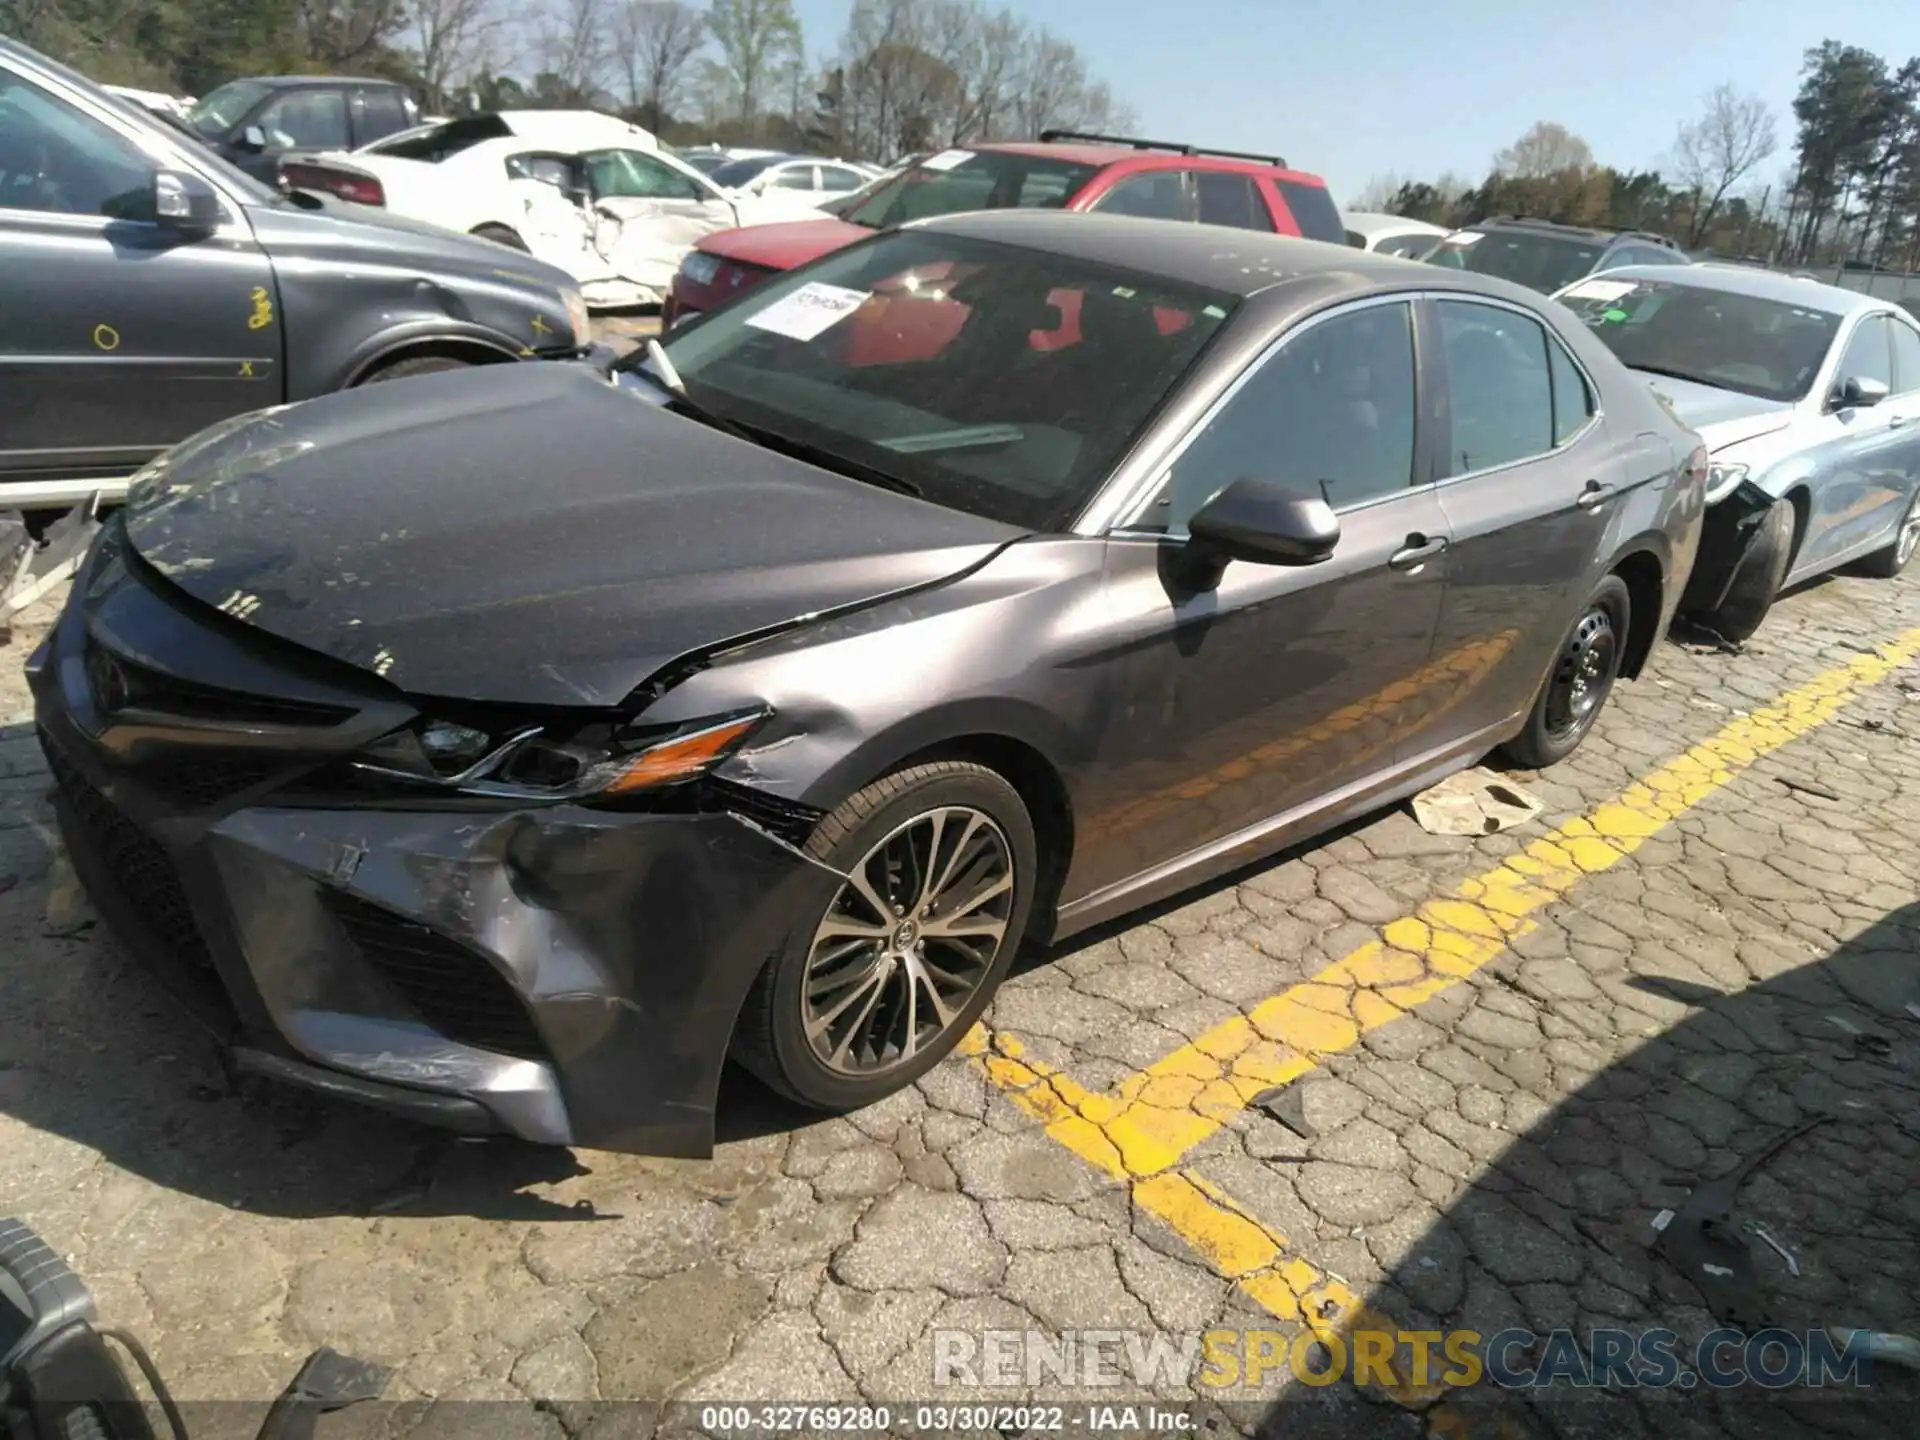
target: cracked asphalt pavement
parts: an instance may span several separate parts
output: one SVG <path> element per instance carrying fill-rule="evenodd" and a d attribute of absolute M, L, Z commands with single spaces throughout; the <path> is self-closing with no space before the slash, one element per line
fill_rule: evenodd
<path fill-rule="evenodd" d="M 0 662 L 0 1211 L 28 1221 L 81 1270 L 110 1320 L 143 1336 L 175 1391 L 215 1428 L 244 1432 L 309 1351 L 322 1344 L 394 1367 L 388 1405 L 324 1421 L 323 1433 L 430 1434 L 434 1427 L 552 1435 L 698 1427 L 698 1402 L 832 1401 L 889 1404 L 902 1431 L 912 1402 L 1160 1399 L 1224 1428 L 1319 1435 L 1908 1435 L 1920 1410 L 1914 1374 L 1880 1366 L 1872 1390 L 1628 1389 L 1541 1393 L 1421 1384 L 1401 1351 L 1365 1385 L 1312 1386 L 1283 1376 L 1216 1390 L 1191 1372 L 1100 1390 L 1056 1383 L 934 1386 L 938 1332 L 1271 1329 L 1330 1338 L 1375 1324 L 1391 1330 L 1667 1328 L 1689 1343 L 1717 1326 L 1700 1290 L 1654 1249 L 1654 1219 L 1791 1127 L 1818 1119 L 1746 1180 L 1735 1213 L 1793 1250 L 1799 1274 L 1756 1239 L 1749 1270 L 1778 1323 L 1920 1333 L 1920 584 L 1841 577 L 1789 596 L 1743 654 L 1664 644 L 1642 680 L 1617 688 L 1593 737 L 1552 772 L 1515 774 L 1546 806 L 1525 828 L 1475 839 L 1427 835 L 1401 806 L 1218 885 L 1022 962 L 965 1051 L 889 1102 L 836 1120 L 796 1113 L 743 1078 L 729 1082 L 718 1155 L 692 1163 L 464 1141 L 285 1091 L 229 1084 L 196 1030 L 100 927 L 59 856 L 18 668 L 53 607 L 28 612 Z"/>

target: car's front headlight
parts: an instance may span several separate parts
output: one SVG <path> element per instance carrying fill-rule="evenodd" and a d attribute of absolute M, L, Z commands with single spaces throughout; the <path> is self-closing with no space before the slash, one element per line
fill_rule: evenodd
<path fill-rule="evenodd" d="M 453 791 L 472 796 L 540 802 L 620 800 L 696 779 L 731 754 L 770 717 L 771 711 L 761 707 L 663 729 L 645 729 L 601 722 L 578 728 L 510 722 L 492 723 L 426 719 L 382 737 L 353 758 L 353 769 L 368 779 Z"/>
<path fill-rule="evenodd" d="M 682 261 L 680 271 L 691 282 L 703 286 L 711 283 L 719 271 L 721 260 L 713 255 L 695 250 L 689 252 Z"/>
<path fill-rule="evenodd" d="M 584 348 L 592 341 L 591 324 L 588 309 L 581 292 L 576 286 L 562 290 L 561 294 L 572 328 L 574 346 Z"/>
<path fill-rule="evenodd" d="M 1749 476 L 1749 468 L 1746 464 L 1713 462 L 1709 466 L 1707 487 L 1705 499 L 1708 504 L 1716 503 L 1731 494 Z"/>

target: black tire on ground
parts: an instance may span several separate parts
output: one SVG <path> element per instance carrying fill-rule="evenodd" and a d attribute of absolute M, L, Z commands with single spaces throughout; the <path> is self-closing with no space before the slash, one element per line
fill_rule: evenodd
<path fill-rule="evenodd" d="M 396 361 L 376 369 L 365 377 L 361 383 L 373 383 L 445 371 L 468 368 L 469 361 L 447 356 L 431 355 Z"/>
<path fill-rule="evenodd" d="M 517 233 L 507 226 L 495 224 L 483 224 L 470 232 L 473 236 L 495 242 L 505 247 L 526 253 L 529 248 Z"/>
<path fill-rule="evenodd" d="M 1630 633 L 1632 596 L 1621 577 L 1609 574 L 1585 603 L 1560 645 L 1520 734 L 1503 746 L 1503 752 L 1514 764 L 1540 770 L 1561 761 L 1576 749 L 1589 732 L 1617 678 Z"/>
<path fill-rule="evenodd" d="M 732 1056 L 772 1088 L 812 1108 L 839 1112 L 870 1104 L 910 1083 L 942 1060 L 978 1019 L 1013 960 L 1025 931 L 1038 873 L 1035 832 L 1027 808 L 1013 787 L 994 770 L 966 761 L 934 761 L 893 772 L 865 787 L 820 823 L 804 848 L 838 872 L 877 875 L 886 900 L 911 892 L 926 897 L 925 872 L 942 879 L 940 863 L 924 862 L 905 870 L 863 864 L 871 855 L 886 861 L 899 837 L 925 836 L 929 816 L 964 808 L 990 820 L 1012 869 L 1011 899 L 962 908 L 958 915 L 1005 920 L 1003 935 L 965 996 L 949 995 L 957 1007 L 938 1034 L 918 1039 L 916 1053 L 884 1060 L 869 1073 L 849 1073 L 826 1062 L 808 1039 L 806 995 L 824 1011 L 862 984 L 839 976 L 877 973 L 898 938 L 841 941 L 856 957 L 843 962 L 831 954 L 833 942 L 817 938 L 830 917 L 859 919 L 874 906 L 850 896 L 850 883 L 821 868 L 810 890 L 802 916 L 758 977 L 742 1009 L 732 1041 Z M 952 974 L 954 950 L 933 946 L 931 929 L 921 943 Z M 868 1007 L 877 1022 L 902 992 L 889 984 L 883 1003 Z M 970 861 L 952 876 L 955 889 L 969 875 L 991 876 Z M 887 926 L 916 920 L 921 912 L 896 906 Z M 819 945 L 831 960 L 809 978 L 809 963 Z M 964 837 L 948 831 L 934 843 L 952 848 Z M 916 1011 L 938 1016 L 914 989 Z M 903 959 L 892 963 L 896 974 L 910 974 Z M 947 850 L 949 865 L 961 859 L 958 851 Z"/>
<path fill-rule="evenodd" d="M 1892 579 L 1900 575 L 1920 548 L 1920 528 L 1916 528 L 1916 521 L 1920 519 L 1920 491 L 1917 491 L 1904 513 L 1893 543 L 1861 560 L 1856 568 L 1860 574 L 1873 578 Z"/>
<path fill-rule="evenodd" d="M 1797 527 L 1797 514 L 1791 499 L 1783 498 L 1773 502 L 1745 550 L 1723 599 L 1715 609 L 1693 617 L 1731 643 L 1741 643 L 1756 632 L 1769 612 L 1787 574 L 1793 554 Z"/>

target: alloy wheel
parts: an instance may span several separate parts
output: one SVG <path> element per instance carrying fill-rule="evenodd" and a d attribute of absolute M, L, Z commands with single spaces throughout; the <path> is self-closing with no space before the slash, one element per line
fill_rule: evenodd
<path fill-rule="evenodd" d="M 1004 945 L 1016 897 L 1012 849 L 997 822 L 969 806 L 946 806 L 923 813 L 892 830 L 852 866 L 813 935 L 801 988 L 803 1030 L 816 1059 L 837 1074 L 870 1077 L 910 1062 L 951 1027 L 980 987 Z"/>
<path fill-rule="evenodd" d="M 1611 686 L 1619 643 L 1611 614 L 1597 605 L 1583 616 L 1564 647 L 1549 684 L 1545 719 L 1547 731 L 1556 741 L 1583 731 L 1592 721 Z"/>
<path fill-rule="evenodd" d="M 1902 523 L 1897 542 L 1896 566 L 1902 568 L 1911 560 L 1920 541 L 1920 498 L 1910 508 Z"/>

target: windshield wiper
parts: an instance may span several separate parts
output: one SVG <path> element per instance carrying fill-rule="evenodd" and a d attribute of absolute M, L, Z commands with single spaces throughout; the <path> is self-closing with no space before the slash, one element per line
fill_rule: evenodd
<path fill-rule="evenodd" d="M 847 457 L 826 448 L 769 431 L 755 430 L 751 436 L 765 447 L 828 470 L 834 471 L 873 485 L 917 498 L 924 498 L 922 489 L 912 482 L 881 469 Z"/>

